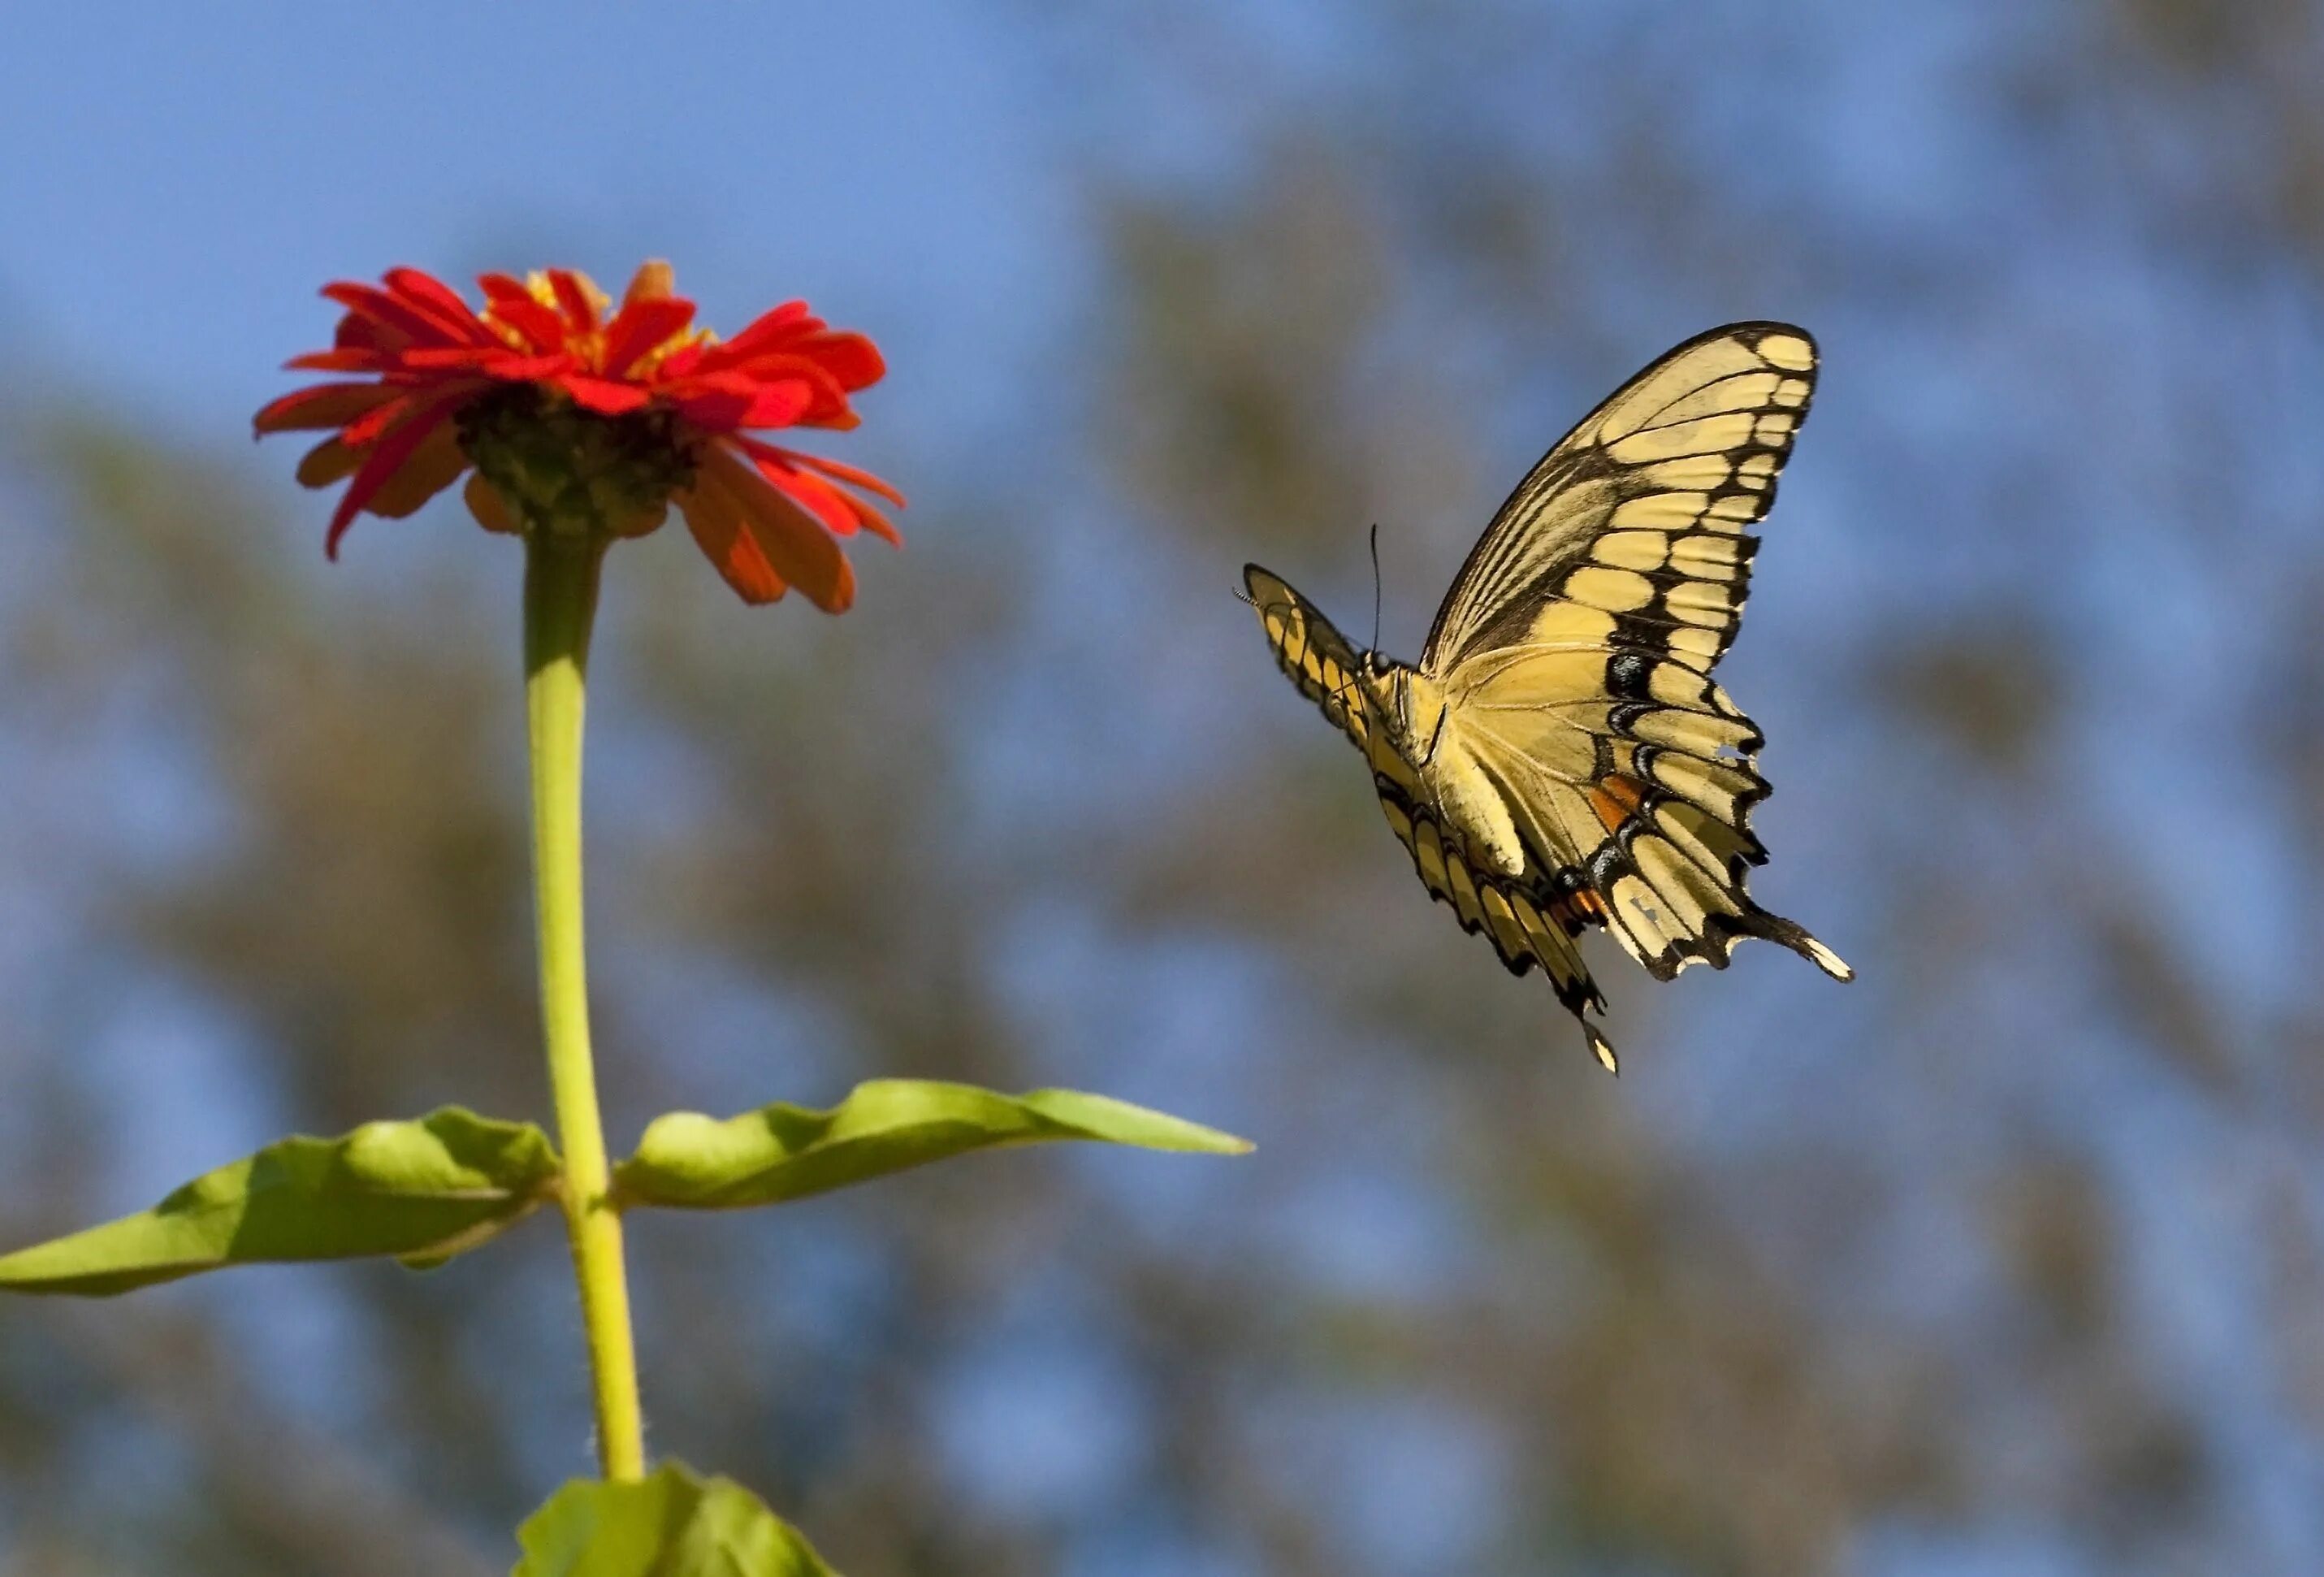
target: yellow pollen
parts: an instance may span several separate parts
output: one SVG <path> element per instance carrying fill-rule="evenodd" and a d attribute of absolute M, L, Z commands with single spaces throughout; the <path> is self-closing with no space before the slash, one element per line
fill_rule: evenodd
<path fill-rule="evenodd" d="M 602 368 L 606 346 L 604 329 L 617 315 L 612 299 L 586 273 L 571 271 L 583 293 L 596 309 L 600 329 L 585 334 L 568 330 L 567 346 L 589 365 Z M 687 348 L 716 343 L 718 336 L 707 327 L 691 326 L 641 355 L 630 368 L 630 376 L 649 374 L 673 355 Z M 648 263 L 632 282 L 625 300 L 671 294 L 674 282 L 667 263 Z M 562 306 L 547 272 L 535 270 L 525 277 L 527 293 L 539 304 L 563 318 Z M 503 343 L 517 350 L 530 350 L 530 342 L 520 330 L 496 318 L 488 304 L 483 314 L 485 322 Z"/>
<path fill-rule="evenodd" d="M 682 350 L 697 344 L 706 345 L 715 340 L 715 335 L 706 327 L 693 327 L 676 334 L 641 355 L 632 365 L 632 375 L 642 375 L 657 368 L 666 359 Z"/>

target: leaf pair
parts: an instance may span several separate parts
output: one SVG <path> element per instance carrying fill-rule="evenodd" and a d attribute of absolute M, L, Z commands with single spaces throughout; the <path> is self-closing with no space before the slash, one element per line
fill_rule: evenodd
<path fill-rule="evenodd" d="M 562 1165 L 545 1134 L 532 1124 L 495 1120 L 449 1106 L 417 1121 L 372 1122 L 336 1139 L 293 1136 L 185 1185 L 151 1210 L 0 1257 L 0 1291 L 106 1296 L 237 1264 L 391 1256 L 414 1268 L 431 1267 L 492 1240 L 557 1194 Z M 964 1084 L 883 1079 L 861 1084 L 838 1107 L 822 1112 L 779 1102 L 723 1121 L 694 1113 L 670 1113 L 649 1126 L 637 1154 L 615 1169 L 616 1204 L 716 1210 L 784 1203 L 977 1149 L 1074 1139 L 1169 1150 L 1234 1154 L 1250 1147 L 1220 1131 L 1104 1097 L 1052 1089 L 1013 1098 Z"/>

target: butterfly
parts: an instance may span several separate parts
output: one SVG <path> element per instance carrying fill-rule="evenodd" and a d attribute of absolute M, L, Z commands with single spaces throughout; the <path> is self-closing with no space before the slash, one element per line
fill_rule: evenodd
<path fill-rule="evenodd" d="M 1431 895 L 1453 908 L 1465 931 L 1486 936 L 1515 974 L 1540 964 L 1601 1065 L 1617 1072 L 1617 1052 L 1589 1016 L 1606 1003 L 1575 943 L 1583 929 L 1602 927 L 1658 981 L 1700 961 L 1724 969 L 1736 939 L 1756 936 L 1786 945 L 1843 982 L 1854 971 L 1799 925 L 1761 908 L 1746 893 L 1747 871 L 1768 858 L 1748 817 L 1770 789 L 1755 765 L 1764 735 L 1711 675 L 1738 631 L 1761 521 L 1813 392 L 1818 358 L 1812 337 L 1795 326 L 1757 320 L 1716 328 L 1681 344 L 1637 374 L 1550 449 L 1499 508 L 1444 596 L 1416 665 L 1357 649 L 1305 599 L 1266 568 L 1247 565 L 1244 588 L 1283 671 L 1366 756 L 1385 816 Z"/>

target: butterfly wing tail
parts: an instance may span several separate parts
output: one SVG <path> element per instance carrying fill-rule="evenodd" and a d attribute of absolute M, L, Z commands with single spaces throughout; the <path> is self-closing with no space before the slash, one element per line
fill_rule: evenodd
<path fill-rule="evenodd" d="M 1799 924 L 1755 908 L 1752 917 L 1758 926 L 1750 933 L 1777 943 L 1804 957 L 1831 977 L 1846 984 L 1856 978 L 1853 968 Z"/>
<path fill-rule="evenodd" d="M 1748 869 L 1765 857 L 1744 818 L 1750 800 L 1765 794 L 1765 785 L 1751 770 L 1731 762 L 1692 761 L 1699 773 L 1721 772 L 1752 786 L 1748 797 L 1727 796 L 1691 780 L 1680 795 L 1629 781 L 1630 799 L 1608 808 L 1606 839 L 1584 863 L 1591 885 L 1602 901 L 1616 938 L 1657 979 L 1669 979 L 1694 962 L 1725 969 L 1736 941 L 1748 936 L 1772 941 L 1798 954 L 1840 982 L 1852 981 L 1854 970 L 1803 927 L 1760 907 L 1747 892 Z"/>
<path fill-rule="evenodd" d="M 1618 1054 L 1612 1045 L 1597 1027 L 1577 1013 L 1576 1017 L 1593 1053 L 1601 1066 L 1609 1074 L 1618 1077 L 1619 1069 Z"/>

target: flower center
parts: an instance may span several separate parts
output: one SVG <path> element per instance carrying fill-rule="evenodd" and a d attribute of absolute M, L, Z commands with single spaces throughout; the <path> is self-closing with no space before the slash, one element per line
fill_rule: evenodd
<path fill-rule="evenodd" d="M 687 431 L 675 412 L 651 408 L 613 417 L 594 413 L 533 384 L 499 389 L 465 406 L 456 418 L 461 449 L 529 530 L 578 535 L 633 535 L 658 524 L 673 493 L 691 482 L 696 466 Z"/>

